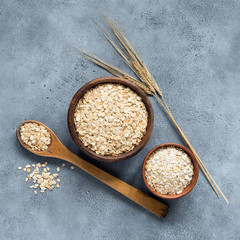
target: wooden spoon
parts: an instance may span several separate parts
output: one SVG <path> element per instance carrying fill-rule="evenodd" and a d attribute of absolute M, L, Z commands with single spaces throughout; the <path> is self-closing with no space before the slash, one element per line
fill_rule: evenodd
<path fill-rule="evenodd" d="M 159 217 L 165 217 L 168 211 L 168 206 L 154 199 L 148 195 L 115 177 L 106 172 L 90 163 L 80 158 L 74 154 L 63 145 L 54 133 L 53 131 L 43 124 L 39 122 L 32 120 L 22 122 L 17 129 L 17 137 L 22 146 L 31 152 L 38 155 L 46 157 L 52 157 L 61 159 L 71 163 L 72 164 L 77 166 L 83 170 L 104 183 L 122 194 Z M 51 142 L 47 150 L 41 151 L 37 151 L 33 150 L 27 145 L 22 141 L 20 134 L 20 127 L 26 123 L 35 123 L 43 126 L 50 132 L 51 136 Z"/>

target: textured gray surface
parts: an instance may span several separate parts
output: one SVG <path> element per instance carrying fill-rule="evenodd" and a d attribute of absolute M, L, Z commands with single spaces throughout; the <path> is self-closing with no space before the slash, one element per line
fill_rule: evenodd
<path fill-rule="evenodd" d="M 0 0 L 0 7 L 0 136 L 1 155 L 0 176 L 0 239 L 162 239 L 240 239 L 239 181 L 240 125 L 240 100 L 239 96 L 240 84 L 240 1 L 234 1 L 104 1 L 78 0 L 64 1 L 9 1 Z M 201 173 L 197 185 L 190 194 L 179 200 L 169 201 L 170 211 L 165 219 L 159 219 L 80 170 L 66 168 L 61 171 L 61 189 L 35 196 L 24 181 L 25 174 L 16 170 L 17 166 L 47 160 L 27 152 L 16 140 L 15 131 L 19 123 L 26 119 L 34 119 L 44 123 L 55 131 L 64 144 L 77 154 L 82 155 L 70 137 L 67 126 L 67 114 L 68 104 L 74 94 L 86 81 L 109 74 L 84 60 L 72 51 L 71 44 L 76 44 L 94 53 L 124 70 L 128 69 L 103 39 L 91 19 L 92 17 L 102 23 L 101 15 L 105 12 L 109 13 L 122 28 L 141 52 L 150 70 L 165 94 L 166 99 L 177 121 L 191 141 L 204 162 L 229 199 L 230 205 L 217 198 Z M 169 142 L 183 143 L 171 124 L 155 101 L 151 99 L 155 113 L 155 126 L 153 134 L 147 146 L 135 157 L 127 161 L 111 164 L 98 163 L 88 159 L 121 179 L 146 192 L 140 173 L 141 165 L 144 157 L 151 148 L 160 143 Z M 52 168 L 57 166 L 59 160 L 47 159 Z"/>

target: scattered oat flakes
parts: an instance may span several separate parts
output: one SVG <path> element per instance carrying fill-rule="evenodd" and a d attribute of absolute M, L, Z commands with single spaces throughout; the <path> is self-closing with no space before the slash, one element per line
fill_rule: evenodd
<path fill-rule="evenodd" d="M 191 159 L 187 153 L 180 148 L 172 147 L 165 147 L 157 150 L 150 156 L 146 163 L 145 168 L 145 174 L 148 184 L 157 192 L 161 194 L 170 195 L 175 194 L 179 194 L 188 186 L 192 179 L 193 173 L 193 165 Z"/>
<path fill-rule="evenodd" d="M 114 84 L 109 83 L 105 84 L 100 84 L 86 92 L 82 98 L 79 101 L 75 110 L 74 117 L 74 121 L 77 133 L 79 138 L 83 143 L 87 147 L 99 155 L 103 155 L 116 156 L 132 150 L 140 143 L 146 131 L 148 120 L 148 114 L 145 105 L 140 96 L 128 87 L 126 87 L 120 84 Z"/>
<path fill-rule="evenodd" d="M 71 166 L 72 171 L 75 167 L 73 166 Z"/>
<path fill-rule="evenodd" d="M 23 168 L 20 166 L 19 165 L 18 170 L 21 170 Z"/>
<path fill-rule="evenodd" d="M 65 167 L 67 165 L 64 163 L 62 163 L 62 167 Z"/>
<path fill-rule="evenodd" d="M 57 167 L 57 172 L 60 172 L 60 167 Z"/>
<path fill-rule="evenodd" d="M 56 186 L 56 188 L 59 188 L 59 183 L 57 183 Z"/>
<path fill-rule="evenodd" d="M 55 187 L 54 186 L 58 185 L 57 189 L 59 186 L 60 179 L 58 178 L 58 174 L 56 173 L 51 174 L 50 169 L 51 168 L 47 167 L 40 168 L 44 165 L 46 166 L 46 161 L 43 165 L 39 164 L 41 163 L 33 164 L 32 165 L 33 168 L 31 173 L 29 173 L 25 179 L 26 182 L 32 179 L 33 183 L 33 185 L 30 185 L 29 188 L 33 189 L 35 194 L 37 195 L 37 193 L 35 193 L 36 189 L 40 189 L 41 194 L 42 193 L 46 190 L 48 189 L 51 190 Z M 26 165 L 25 170 L 25 171 L 30 172 L 31 170 L 31 165 Z M 56 169 L 60 171 L 60 168 L 59 167 Z M 56 178 L 56 181 L 52 179 Z M 41 169 L 42 171 L 39 170 Z"/>
<path fill-rule="evenodd" d="M 35 195 L 37 195 L 37 191 L 35 189 L 34 191 Z"/>
<path fill-rule="evenodd" d="M 46 150 L 51 142 L 51 135 L 49 131 L 43 126 L 36 123 L 26 123 L 20 127 L 20 134 L 21 138 L 25 144 L 26 144 L 33 150 L 37 151 L 41 151 Z"/>

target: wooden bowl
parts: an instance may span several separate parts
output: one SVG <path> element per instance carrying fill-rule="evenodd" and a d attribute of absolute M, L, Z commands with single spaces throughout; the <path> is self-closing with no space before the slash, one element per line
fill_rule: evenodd
<path fill-rule="evenodd" d="M 80 88 L 74 96 L 70 104 L 68 112 L 68 125 L 70 133 L 74 141 L 81 150 L 87 155 L 97 160 L 108 162 L 114 162 L 124 160 L 134 156 L 146 145 L 152 133 L 154 123 L 154 119 L 153 110 L 150 102 L 147 96 L 142 89 L 137 86 L 131 82 L 121 78 L 115 77 L 101 77 L 103 78 L 98 78 L 91 81 L 86 84 Z M 99 84 L 103 84 L 104 83 L 116 83 L 121 84 L 128 87 L 137 93 L 142 99 L 146 107 L 148 114 L 148 123 L 147 127 L 146 132 L 141 141 L 134 149 L 128 152 L 122 154 L 118 156 L 102 156 L 97 154 L 85 146 L 79 138 L 77 133 L 75 129 L 74 119 L 74 115 L 75 109 L 79 101 L 88 90 L 94 87 Z"/>
<path fill-rule="evenodd" d="M 198 164 L 196 159 L 191 151 L 185 147 L 181 145 L 174 143 L 164 143 L 153 148 L 147 155 L 144 160 L 142 167 L 142 174 L 144 182 L 147 187 L 155 196 L 166 199 L 175 199 L 180 198 L 184 196 L 190 192 L 196 184 L 198 178 L 199 170 Z M 157 192 L 148 184 L 145 174 L 145 166 L 147 161 L 152 153 L 158 149 L 162 148 L 163 147 L 168 147 L 170 146 L 177 147 L 181 149 L 187 153 L 190 157 L 193 164 L 194 170 L 193 168 L 194 174 L 190 183 L 180 194 L 168 195 L 161 194 Z"/>

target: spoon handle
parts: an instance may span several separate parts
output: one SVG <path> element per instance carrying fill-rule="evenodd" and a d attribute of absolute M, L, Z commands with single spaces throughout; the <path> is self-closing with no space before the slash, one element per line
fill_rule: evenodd
<path fill-rule="evenodd" d="M 119 192 L 123 195 L 130 199 L 151 212 L 159 217 L 160 217 L 164 218 L 168 211 L 168 206 L 158 201 L 130 185 L 124 182 L 90 163 L 80 158 L 74 154 L 66 148 L 62 152 L 60 158 L 69 162 L 77 166 L 86 172 L 104 183 Z"/>

